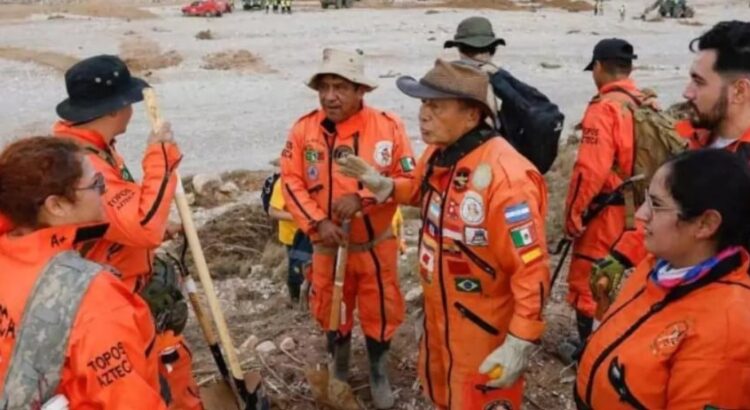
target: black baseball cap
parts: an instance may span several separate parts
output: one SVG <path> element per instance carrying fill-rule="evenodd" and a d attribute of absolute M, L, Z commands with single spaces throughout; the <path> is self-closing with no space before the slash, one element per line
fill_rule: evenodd
<path fill-rule="evenodd" d="M 65 72 L 65 80 L 68 97 L 56 106 L 56 110 L 60 118 L 75 123 L 84 123 L 104 116 L 132 104 L 143 100 L 142 90 L 150 86 L 147 82 L 139 78 L 133 77 L 125 63 L 115 55 L 99 55 L 79 61 Z"/>
<path fill-rule="evenodd" d="M 633 46 L 628 42 L 622 39 L 617 38 L 603 39 L 594 47 L 592 59 L 590 63 L 586 67 L 583 71 L 592 71 L 595 62 L 597 61 L 614 59 L 633 60 L 637 59 Z"/>

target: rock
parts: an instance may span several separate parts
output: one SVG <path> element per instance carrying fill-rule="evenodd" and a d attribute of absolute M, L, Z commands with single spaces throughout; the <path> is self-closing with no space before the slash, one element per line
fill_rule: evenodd
<path fill-rule="evenodd" d="M 291 337 L 287 337 L 282 340 L 280 347 L 281 349 L 287 351 L 295 349 L 296 345 L 294 341 Z"/>
<path fill-rule="evenodd" d="M 407 303 L 412 303 L 416 301 L 420 298 L 421 298 L 423 293 L 423 290 L 420 285 L 420 287 L 416 287 L 408 291 L 405 296 L 405 299 Z"/>
<path fill-rule="evenodd" d="M 210 195 L 213 190 L 217 189 L 221 186 L 222 182 L 221 177 L 216 174 L 198 174 L 193 177 L 192 183 L 195 193 L 202 196 L 206 196 Z"/>
<path fill-rule="evenodd" d="M 240 346 L 240 350 L 243 351 L 247 351 L 247 350 L 255 348 L 255 347 L 258 343 L 258 338 L 254 335 L 250 335 Z"/>
<path fill-rule="evenodd" d="M 269 341 L 265 341 L 256 346 L 255 350 L 259 353 L 266 353 L 264 354 L 270 353 L 276 350 L 277 348 L 275 344 L 273 342 Z"/>
<path fill-rule="evenodd" d="M 252 266 L 250 273 L 251 276 L 256 276 L 260 275 L 264 272 L 265 266 L 261 264 L 257 264 Z"/>
<path fill-rule="evenodd" d="M 229 181 L 225 183 L 219 188 L 220 193 L 221 192 L 227 194 L 235 194 L 240 192 L 240 190 L 238 186 L 233 182 Z"/>
<path fill-rule="evenodd" d="M 185 194 L 185 196 L 188 203 L 188 205 L 192 206 L 195 205 L 196 200 L 195 193 L 191 192 Z"/>
<path fill-rule="evenodd" d="M 215 38 L 211 30 L 203 30 L 198 32 L 195 36 L 196 39 L 203 40 L 210 40 Z"/>

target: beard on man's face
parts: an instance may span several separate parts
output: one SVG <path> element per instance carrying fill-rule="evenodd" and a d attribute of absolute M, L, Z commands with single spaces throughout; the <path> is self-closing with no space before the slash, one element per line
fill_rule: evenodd
<path fill-rule="evenodd" d="M 694 102 L 689 103 L 691 108 L 690 119 L 691 124 L 696 128 L 711 130 L 715 130 L 724 119 L 727 112 L 727 98 L 728 88 L 727 86 L 723 86 L 719 97 L 712 107 L 704 112 L 700 111 Z"/>

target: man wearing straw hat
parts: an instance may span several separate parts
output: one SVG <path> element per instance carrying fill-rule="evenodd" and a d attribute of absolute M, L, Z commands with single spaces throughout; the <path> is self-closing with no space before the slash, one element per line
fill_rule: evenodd
<path fill-rule="evenodd" d="M 310 303 L 310 312 L 327 332 L 331 376 L 341 381 L 347 381 L 351 334 L 355 305 L 365 337 L 370 366 L 370 385 L 375 406 L 379 409 L 392 408 L 394 401 L 386 372 L 387 356 L 391 339 L 404 318 L 405 308 L 397 277 L 397 260 L 398 244 L 390 227 L 397 207 L 395 203 L 379 204 L 375 195 L 355 180 L 340 175 L 335 159 L 357 154 L 380 173 L 389 177 L 410 178 L 414 165 L 412 151 L 401 120 L 393 114 L 372 108 L 364 103 L 365 94 L 375 89 L 377 84 L 364 75 L 364 58 L 362 54 L 325 48 L 322 64 L 306 85 L 318 92 L 320 108 L 301 117 L 293 126 L 281 156 L 281 179 L 286 202 L 299 227 L 310 236 L 314 245 Z M 342 307 L 332 305 L 337 246 L 349 239 Z M 331 309 L 342 309 L 341 322 L 337 330 L 332 330 L 329 321 Z M 350 219 L 350 233 L 343 232 L 342 223 Z"/>

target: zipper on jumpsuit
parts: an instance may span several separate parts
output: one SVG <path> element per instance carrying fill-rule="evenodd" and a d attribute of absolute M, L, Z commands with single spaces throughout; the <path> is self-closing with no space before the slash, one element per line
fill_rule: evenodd
<path fill-rule="evenodd" d="M 377 256 L 373 247 L 368 251 L 374 263 L 379 293 L 381 323 L 380 340 L 385 342 L 385 332 L 387 323 L 386 318 L 384 291 L 380 261 Z M 374 241 L 375 235 L 369 215 L 364 215 L 364 221 L 368 235 L 368 241 Z M 356 156 L 359 154 L 359 134 L 357 131 L 353 136 L 353 149 Z M 358 188 L 362 189 L 364 185 L 360 182 L 358 182 Z"/>
<path fill-rule="evenodd" d="M 423 334 L 425 346 L 425 375 L 427 382 L 429 395 L 432 402 L 435 402 L 431 377 L 430 366 L 429 341 L 427 323 L 427 310 L 424 308 L 423 329 Z M 426 200 L 421 210 L 422 220 L 422 225 L 423 229 L 427 220 L 428 214 L 428 208 L 435 190 L 430 187 L 430 190 Z M 419 236 L 417 249 L 420 250 L 422 243 L 422 237 L 424 234 L 424 230 Z"/>
<path fill-rule="evenodd" d="M 438 244 L 438 272 L 441 290 L 442 303 L 443 307 L 445 326 L 445 345 L 448 352 L 449 362 L 447 376 L 448 398 L 448 408 L 451 409 L 452 397 L 451 380 L 453 363 L 452 352 L 450 346 L 449 311 L 447 300 L 447 295 L 445 285 L 443 267 L 443 238 L 442 234 L 443 228 L 445 205 L 453 178 L 456 166 L 452 165 L 449 173 L 448 184 L 441 197 L 441 207 L 440 222 L 438 228 L 438 235 L 439 239 Z"/>
<path fill-rule="evenodd" d="M 591 388 L 594 381 L 595 375 L 600 365 L 599 360 L 603 361 L 605 357 L 599 356 L 595 361 L 592 367 L 587 386 L 586 397 L 585 402 L 582 397 L 581 399 L 589 409 L 591 398 Z M 645 290 L 645 285 L 632 297 L 609 316 L 604 319 L 598 328 L 594 333 L 599 331 L 607 324 L 610 319 L 619 313 L 628 306 L 642 294 Z M 581 358 L 585 353 L 586 347 L 585 345 L 583 350 L 581 353 Z M 602 352 L 605 352 L 610 346 Z"/>
<path fill-rule="evenodd" d="M 327 215 L 329 220 L 332 220 L 332 200 L 334 187 L 333 182 L 333 154 L 335 146 L 337 131 L 329 136 L 333 139 L 329 142 L 329 137 L 327 134 L 325 140 L 328 150 L 327 160 L 328 164 L 328 177 L 329 183 L 328 202 L 328 206 Z M 332 269 L 332 277 L 335 282 L 335 267 L 338 262 L 338 251 L 334 255 L 334 259 L 333 263 L 334 269 Z"/>

